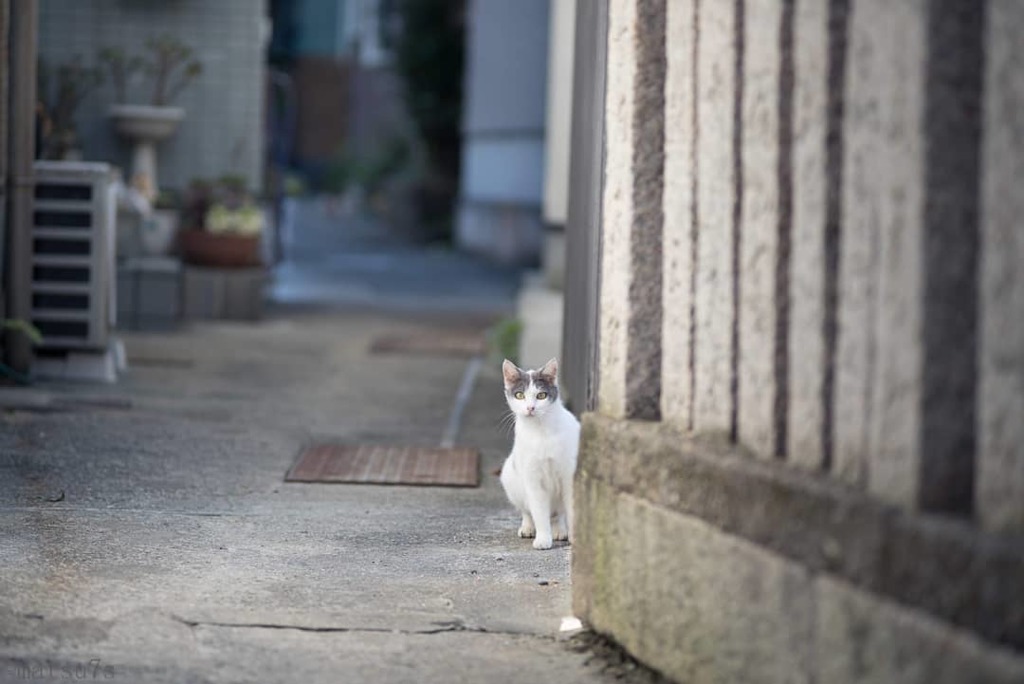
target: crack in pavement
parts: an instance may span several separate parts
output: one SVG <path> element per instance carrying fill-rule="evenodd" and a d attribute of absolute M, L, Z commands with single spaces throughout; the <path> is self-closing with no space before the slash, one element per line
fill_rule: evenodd
<path fill-rule="evenodd" d="M 267 517 L 275 514 L 272 512 L 234 511 L 201 511 L 175 510 L 155 508 L 124 508 L 113 506 L 102 507 L 67 505 L 58 506 L 46 505 L 0 505 L 0 512 L 9 513 L 37 513 L 41 511 L 49 513 L 89 513 L 112 514 L 135 514 L 214 518 Z M 53 501 L 48 503 L 65 503 Z"/>
<path fill-rule="evenodd" d="M 378 633 L 408 636 L 429 635 L 448 633 L 473 633 L 506 636 L 526 637 L 543 640 L 553 640 L 553 637 L 527 632 L 493 630 L 468 625 L 461 621 L 437 623 L 438 627 L 433 629 L 411 630 L 392 628 L 324 626 L 312 626 L 278 623 L 241 623 L 191 620 L 175 615 L 170 615 L 172 619 L 193 629 L 197 627 L 248 629 L 290 630 L 311 633 Z"/>

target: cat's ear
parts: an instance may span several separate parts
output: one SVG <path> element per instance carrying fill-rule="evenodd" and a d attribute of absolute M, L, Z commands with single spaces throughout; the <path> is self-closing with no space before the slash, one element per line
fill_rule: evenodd
<path fill-rule="evenodd" d="M 557 358 L 553 358 L 543 366 L 540 371 L 540 375 L 553 383 L 557 382 Z"/>
<path fill-rule="evenodd" d="M 522 372 L 517 366 L 507 359 L 504 359 L 502 366 L 502 372 L 505 385 L 511 385 L 518 381 Z"/>

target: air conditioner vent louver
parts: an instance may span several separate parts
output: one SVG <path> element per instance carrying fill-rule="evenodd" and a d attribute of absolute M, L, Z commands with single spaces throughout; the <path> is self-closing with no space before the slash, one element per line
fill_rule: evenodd
<path fill-rule="evenodd" d="M 52 182 L 45 185 L 36 185 L 34 196 L 36 200 L 60 200 L 83 201 L 87 202 L 92 200 L 92 186 L 79 183 L 67 184 L 56 182 Z"/>
<path fill-rule="evenodd" d="M 70 240 L 55 238 L 37 238 L 34 241 L 34 250 L 37 255 L 63 255 L 86 256 L 91 253 L 92 244 L 92 240 Z"/>
<path fill-rule="evenodd" d="M 34 293 L 32 299 L 32 304 L 35 309 L 65 309 L 81 311 L 87 310 L 89 302 L 88 295 L 84 294 L 70 294 L 48 293 Z"/>
<path fill-rule="evenodd" d="M 107 164 L 63 162 L 36 162 L 35 167 L 35 207 L 33 216 L 32 319 L 44 338 L 42 346 L 47 349 L 102 349 L 107 347 L 114 261 L 113 248 L 114 199 L 111 190 L 111 169 Z"/>
<path fill-rule="evenodd" d="M 50 227 L 61 228 L 90 229 L 93 225 L 93 217 L 91 211 L 70 210 L 60 211 L 36 211 L 34 214 L 34 225 L 41 228 Z"/>
<path fill-rule="evenodd" d="M 34 284 L 86 283 L 90 281 L 90 272 L 88 268 L 83 268 L 44 266 L 36 266 L 33 270 L 33 278 Z"/>

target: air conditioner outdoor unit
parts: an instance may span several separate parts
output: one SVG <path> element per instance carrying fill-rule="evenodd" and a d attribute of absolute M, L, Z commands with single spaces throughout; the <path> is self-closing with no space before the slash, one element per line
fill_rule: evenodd
<path fill-rule="evenodd" d="M 35 163 L 35 195 L 32 235 L 32 321 L 43 336 L 42 348 L 52 350 L 107 350 L 115 310 L 114 301 L 116 196 L 110 165 L 101 163 L 39 161 Z"/>

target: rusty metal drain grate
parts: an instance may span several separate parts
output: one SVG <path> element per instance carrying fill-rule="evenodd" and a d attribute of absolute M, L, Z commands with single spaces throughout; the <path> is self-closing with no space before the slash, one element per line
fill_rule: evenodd
<path fill-rule="evenodd" d="M 479 452 L 475 449 L 462 447 L 446 448 L 376 445 L 315 444 L 304 449 L 284 479 L 291 482 L 348 483 L 474 487 L 479 486 Z"/>
<path fill-rule="evenodd" d="M 415 332 L 386 334 L 375 339 L 370 346 L 371 353 L 397 353 L 471 357 L 486 354 L 487 347 L 485 335 L 479 331 L 424 330 Z"/>

